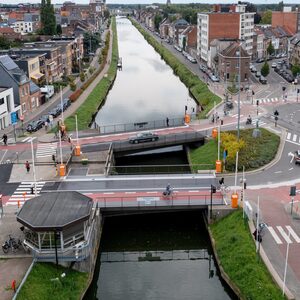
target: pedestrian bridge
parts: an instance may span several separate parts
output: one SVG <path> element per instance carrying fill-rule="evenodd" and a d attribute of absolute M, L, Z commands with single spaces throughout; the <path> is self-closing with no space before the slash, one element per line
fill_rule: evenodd
<path fill-rule="evenodd" d="M 135 144 L 130 144 L 129 141 L 116 141 L 112 143 L 112 147 L 113 151 L 115 157 L 119 157 L 125 155 L 143 151 L 153 150 L 154 149 L 167 147 L 181 145 L 196 144 L 204 144 L 205 137 L 202 133 L 194 131 L 184 132 L 180 133 L 163 135 L 159 135 L 159 140 L 152 142 L 147 142 Z"/>

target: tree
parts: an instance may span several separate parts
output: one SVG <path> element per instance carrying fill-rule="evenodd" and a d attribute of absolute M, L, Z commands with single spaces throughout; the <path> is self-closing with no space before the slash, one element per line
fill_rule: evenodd
<path fill-rule="evenodd" d="M 54 12 L 54 8 L 52 4 L 51 5 L 51 0 L 41 0 L 41 10 L 40 8 L 41 21 L 43 30 L 43 34 L 48 35 L 55 35 L 56 33 L 56 21 Z"/>
<path fill-rule="evenodd" d="M 293 76 L 297 77 L 296 76 L 300 73 L 300 65 L 298 64 L 294 64 L 296 65 L 293 65 L 291 69 L 293 74 Z"/>
<path fill-rule="evenodd" d="M 272 42 L 270 42 L 267 48 L 267 52 L 269 56 L 270 55 L 274 54 L 275 50 L 273 46 Z"/>
<path fill-rule="evenodd" d="M 265 61 L 265 62 L 261 69 L 261 74 L 265 77 L 269 74 L 270 70 L 269 68 L 269 64 Z"/>
<path fill-rule="evenodd" d="M 107 19 L 110 17 L 110 13 L 108 9 L 107 9 L 105 10 L 104 11 L 104 18 Z"/>
<path fill-rule="evenodd" d="M 81 82 L 84 82 L 85 78 L 85 76 L 84 72 L 81 72 L 80 74 L 80 78 Z"/>
<path fill-rule="evenodd" d="M 159 25 L 161 22 L 163 18 L 162 17 L 160 14 L 156 14 L 154 19 L 155 29 L 158 30 L 159 30 Z"/>
<path fill-rule="evenodd" d="M 266 10 L 268 11 L 264 12 L 262 17 L 261 22 L 263 24 L 271 24 L 272 22 L 272 11 L 270 10 Z"/>
<path fill-rule="evenodd" d="M 59 35 L 63 34 L 62 33 L 62 28 L 60 24 L 57 24 L 56 29 L 56 33 Z"/>

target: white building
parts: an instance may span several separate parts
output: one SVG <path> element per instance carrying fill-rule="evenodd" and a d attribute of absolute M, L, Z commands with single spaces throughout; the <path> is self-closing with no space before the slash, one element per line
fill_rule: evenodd
<path fill-rule="evenodd" d="M 223 39 L 221 40 L 230 39 L 243 40 L 245 50 L 250 54 L 252 54 L 253 46 L 254 20 L 254 13 L 248 13 L 245 11 L 246 5 L 239 4 L 237 5 L 214 5 L 214 11 L 207 13 L 198 13 L 197 24 L 197 54 L 199 58 L 207 63 L 209 63 L 213 58 L 210 53 L 210 43 L 215 39 Z"/>
<path fill-rule="evenodd" d="M 34 26 L 34 22 L 16 21 L 12 26 L 15 32 L 18 33 L 24 34 L 28 33 L 32 33 L 34 30 L 33 31 Z"/>
<path fill-rule="evenodd" d="M 10 125 L 11 125 L 11 113 L 15 111 L 14 103 L 13 88 L 0 87 L 0 130 L 2 130 Z"/>

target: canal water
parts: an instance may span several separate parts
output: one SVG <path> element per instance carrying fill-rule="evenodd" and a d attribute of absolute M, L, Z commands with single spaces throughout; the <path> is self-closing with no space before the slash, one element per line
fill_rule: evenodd
<path fill-rule="evenodd" d="M 113 87 L 110 91 L 104 104 L 96 115 L 95 122 L 103 128 L 103 125 L 148 122 L 156 120 L 162 120 L 183 117 L 185 112 L 185 106 L 188 106 L 189 114 L 196 105 L 195 101 L 190 98 L 188 90 L 178 77 L 173 74 L 173 70 L 163 61 L 158 53 L 148 44 L 140 33 L 131 23 L 127 18 L 117 18 L 117 26 L 119 55 L 122 59 L 122 71 L 118 71 Z"/>
<path fill-rule="evenodd" d="M 137 300 L 152 300 L 156 299 L 171 300 L 179 300 L 186 299 L 191 300 L 208 299 L 220 300 L 237 299 L 221 279 L 217 270 L 206 228 L 199 211 L 190 212 L 170 213 L 109 217 L 105 219 L 104 227 L 94 279 L 85 299 L 118 300 L 124 299 Z"/>

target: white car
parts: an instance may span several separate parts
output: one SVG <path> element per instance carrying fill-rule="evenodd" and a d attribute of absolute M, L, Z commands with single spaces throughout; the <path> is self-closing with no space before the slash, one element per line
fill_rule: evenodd
<path fill-rule="evenodd" d="M 274 61 L 271 66 L 273 67 L 271 68 L 276 68 L 277 66 L 277 65 Z"/>
<path fill-rule="evenodd" d="M 210 77 L 210 79 L 214 82 L 219 82 L 219 78 L 217 76 L 212 74 Z"/>

